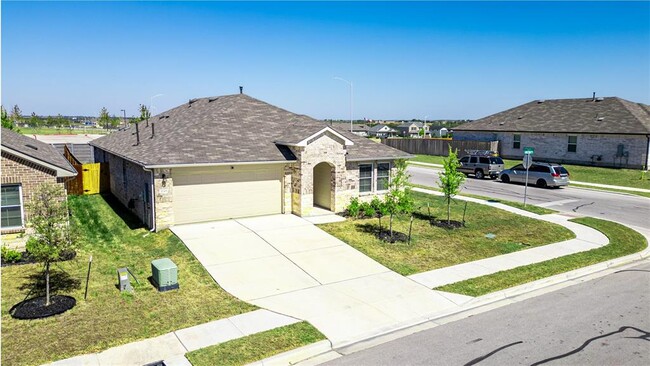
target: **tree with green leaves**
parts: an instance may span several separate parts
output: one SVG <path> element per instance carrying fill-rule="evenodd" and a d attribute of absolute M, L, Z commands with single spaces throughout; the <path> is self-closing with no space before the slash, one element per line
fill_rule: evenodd
<path fill-rule="evenodd" d="M 65 191 L 61 185 L 53 183 L 43 183 L 37 187 L 27 207 L 29 214 L 29 222 L 34 231 L 27 243 L 26 248 L 31 257 L 37 261 L 44 264 L 46 291 L 46 306 L 50 306 L 50 266 L 52 262 L 59 260 L 63 253 L 73 249 L 74 245 L 72 238 Z"/>
<path fill-rule="evenodd" d="M 11 112 L 10 117 L 14 124 L 18 124 L 23 120 L 22 113 L 18 105 L 14 105 Z"/>
<path fill-rule="evenodd" d="M 38 127 L 42 125 L 43 124 L 43 120 L 33 112 L 32 111 L 28 124 L 33 127 Z"/>
<path fill-rule="evenodd" d="M 457 152 L 449 146 L 448 158 L 443 159 L 443 167 L 444 171 L 440 174 L 439 178 L 440 180 L 438 184 L 442 190 L 447 202 L 447 223 L 450 224 L 450 210 L 452 198 L 459 193 L 461 186 L 465 179 L 465 175 L 458 171 L 460 164 L 458 157 Z"/>
<path fill-rule="evenodd" d="M 142 104 L 141 104 L 139 108 L 140 114 L 140 121 L 146 120 L 150 118 L 151 116 L 151 114 L 147 106 Z"/>
<path fill-rule="evenodd" d="M 408 185 L 410 177 L 406 170 L 407 168 L 407 164 L 405 159 L 397 159 L 394 164 L 395 168 L 395 173 L 391 178 L 389 184 L 389 190 L 385 197 L 384 203 L 389 216 L 389 227 L 390 237 L 393 238 L 393 220 L 394 216 L 403 213 L 409 213 L 413 211 L 414 205 L 410 187 Z"/>
<path fill-rule="evenodd" d="M 379 230 L 380 234 L 383 231 L 381 218 L 389 214 L 388 208 L 384 201 L 380 200 L 378 197 L 374 197 L 370 203 L 370 204 L 373 208 L 374 209 L 379 221 Z"/>
<path fill-rule="evenodd" d="M 14 123 L 12 119 L 8 116 L 7 112 L 4 106 L 0 106 L 1 122 L 3 128 L 6 128 L 12 130 L 17 130 L 17 128 Z"/>
<path fill-rule="evenodd" d="M 102 107 L 100 111 L 99 117 L 98 119 L 99 125 L 104 127 L 104 129 L 108 129 L 111 121 L 111 118 L 106 107 Z"/>

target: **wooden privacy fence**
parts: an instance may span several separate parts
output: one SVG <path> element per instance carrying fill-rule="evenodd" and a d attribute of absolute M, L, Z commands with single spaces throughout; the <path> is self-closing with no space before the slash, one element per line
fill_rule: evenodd
<path fill-rule="evenodd" d="M 397 149 L 413 154 L 417 154 L 443 156 L 447 156 L 449 151 L 449 146 L 458 151 L 460 155 L 463 155 L 465 150 L 489 150 L 499 152 L 499 145 L 498 141 L 480 141 L 458 140 L 435 139 L 413 138 L 389 138 L 380 140 L 382 143 Z"/>
<path fill-rule="evenodd" d="M 67 146 L 64 146 L 64 157 L 70 162 L 77 172 L 77 176 L 69 180 L 65 183 L 68 194 L 80 195 L 87 194 L 95 194 L 106 191 L 109 186 L 109 180 L 108 163 L 95 163 L 81 164 L 77 158 L 71 153 Z"/>

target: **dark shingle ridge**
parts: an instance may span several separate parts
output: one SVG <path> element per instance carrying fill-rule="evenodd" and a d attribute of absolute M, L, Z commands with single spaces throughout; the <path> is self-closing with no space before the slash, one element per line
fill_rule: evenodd
<path fill-rule="evenodd" d="M 650 134 L 650 115 L 648 107 L 644 104 L 632 102 L 618 97 L 603 97 L 595 101 L 591 98 L 557 99 L 537 100 L 470 122 L 454 128 L 455 131 L 488 131 L 533 132 L 590 133 L 615 134 Z"/>
<path fill-rule="evenodd" d="M 32 138 L 28 137 L 5 128 L 1 128 L 1 146 L 8 148 L 35 159 L 62 169 L 75 174 L 77 173 L 70 163 L 58 152 L 54 146 L 45 143 Z"/>
<path fill-rule="evenodd" d="M 315 132 L 327 126 L 324 122 L 302 115 L 296 114 L 243 94 L 196 98 L 190 103 L 185 103 L 150 118 L 148 127 L 146 122 L 139 122 L 140 143 L 136 145 L 135 126 L 133 125 L 126 129 L 92 141 L 90 144 L 144 166 L 160 165 L 286 161 L 293 160 L 284 150 L 278 147 L 275 142 L 286 136 L 293 136 L 294 129 L 303 133 Z M 345 131 L 336 130 L 356 144 L 348 147 L 348 157 L 353 159 L 370 158 L 377 156 L 388 157 L 405 157 L 407 154 L 387 146 L 378 144 Z M 151 136 L 152 123 L 155 123 L 155 136 Z"/>

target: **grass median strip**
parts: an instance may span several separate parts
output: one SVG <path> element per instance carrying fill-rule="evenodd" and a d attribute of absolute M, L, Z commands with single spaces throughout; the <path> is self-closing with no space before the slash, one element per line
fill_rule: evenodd
<path fill-rule="evenodd" d="M 573 270 L 602 262 L 638 252 L 646 248 L 648 244 L 644 236 L 633 230 L 623 225 L 609 221 L 588 217 L 570 220 L 588 226 L 600 231 L 609 238 L 610 243 L 603 247 L 569 255 L 538 263 L 520 267 L 439 287 L 434 290 L 457 293 L 472 296 L 479 296 L 537 280 Z"/>
<path fill-rule="evenodd" d="M 558 213 L 559 211 L 554 210 L 529 204 L 524 207 L 523 203 L 505 200 L 499 199 L 483 196 L 471 194 L 462 193 L 459 195 L 463 196 L 475 198 L 480 199 L 491 202 L 499 203 L 520 209 L 537 214 L 542 215 Z M 439 191 L 439 188 L 427 186 L 423 185 L 411 184 L 412 187 L 422 188 L 437 191 Z"/>
<path fill-rule="evenodd" d="M 353 220 L 349 219 L 343 222 L 319 225 L 324 230 L 352 246 L 381 264 L 403 275 L 409 275 L 534 247 L 574 238 L 573 232 L 559 225 L 518 215 L 482 204 L 468 202 L 465 216 L 466 226 L 452 230 L 431 225 L 428 220 L 429 212 L 438 220 L 446 220 L 446 205 L 443 197 L 417 192 L 413 192 L 417 209 L 413 222 L 411 243 L 388 243 L 377 238 L 378 218 Z M 399 217 L 394 219 L 393 230 L 408 234 L 410 217 Z M 457 201 L 452 205 L 452 220 L 462 220 L 465 202 Z M 389 217 L 383 217 L 382 222 L 384 229 L 388 225 Z M 485 236 L 493 233 L 492 239 Z"/>
<path fill-rule="evenodd" d="M 255 310 L 255 306 L 242 302 L 221 289 L 179 239 L 168 230 L 153 234 L 138 224 L 137 220 L 118 204 L 99 195 L 70 197 L 71 220 L 78 221 L 80 232 L 78 255 L 75 259 L 55 264 L 52 285 L 56 292 L 75 297 L 78 302 L 74 308 L 60 315 L 40 320 L 15 320 L 8 313 L 9 309 L 26 297 L 42 291 L 42 285 L 34 286 L 36 279 L 41 277 L 41 266 L 34 264 L 6 267 L 2 268 L 2 365 L 35 365 L 83 354 L 101 351 L 116 346 L 164 334 L 179 329 Z M 148 281 L 151 271 L 151 260 L 168 257 L 178 266 L 180 290 L 158 292 Z M 138 278 L 139 284 L 132 281 L 134 293 L 122 293 L 116 288 L 117 278 L 116 270 L 120 267 L 128 267 Z M 87 300 L 84 300 L 84 288 L 90 253 L 93 257 Z"/>
<path fill-rule="evenodd" d="M 244 365 L 326 339 L 324 335 L 307 322 L 302 322 L 281 327 L 233 340 L 187 353 L 185 357 L 195 366 L 219 365 L 224 366 Z"/>

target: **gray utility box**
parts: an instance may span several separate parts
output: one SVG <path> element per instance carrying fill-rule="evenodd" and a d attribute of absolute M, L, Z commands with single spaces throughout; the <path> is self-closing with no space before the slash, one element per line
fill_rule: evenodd
<path fill-rule="evenodd" d="M 178 269 L 175 263 L 174 263 L 167 257 L 151 261 L 152 273 L 152 280 L 158 291 L 166 291 L 180 288 L 179 287 L 178 280 Z"/>

